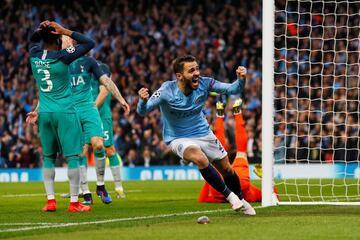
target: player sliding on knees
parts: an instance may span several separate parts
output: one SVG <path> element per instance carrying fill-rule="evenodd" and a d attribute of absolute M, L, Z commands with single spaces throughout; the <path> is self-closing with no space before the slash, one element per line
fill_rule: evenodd
<path fill-rule="evenodd" d="M 159 106 L 162 113 L 163 123 L 163 134 L 164 140 L 177 155 L 186 161 L 190 161 L 197 165 L 202 176 L 210 185 L 224 196 L 231 205 L 232 209 L 236 211 L 242 210 L 246 215 L 256 215 L 254 208 L 243 198 L 239 178 L 235 171 L 231 168 L 226 150 L 224 148 L 211 130 L 207 121 L 202 112 L 203 107 L 210 91 L 216 92 L 222 94 L 237 94 L 241 92 L 245 84 L 246 72 L 246 68 L 242 67 L 238 67 L 236 71 L 238 78 L 233 84 L 222 83 L 212 78 L 204 77 L 200 76 L 199 67 L 195 57 L 187 55 L 175 59 L 173 63 L 173 68 L 176 80 L 165 82 L 149 99 L 149 91 L 145 88 L 139 89 L 139 95 L 140 99 L 137 106 L 137 112 L 143 116 Z"/>
<path fill-rule="evenodd" d="M 79 181 L 80 177 L 79 166 L 79 156 L 82 151 L 82 143 L 79 137 L 81 134 L 81 127 L 76 114 L 75 105 L 72 96 L 68 67 L 71 63 L 85 54 L 93 48 L 95 44 L 92 40 L 79 33 L 74 32 L 64 28 L 55 22 L 45 21 L 40 24 L 38 29 L 31 35 L 29 49 L 31 66 L 39 91 L 39 101 L 36 110 L 28 115 L 27 122 L 35 123 L 39 116 L 39 125 L 40 139 L 44 157 L 43 172 L 44 183 L 48 201 L 46 205 L 42 210 L 45 212 L 52 211 L 56 211 L 56 203 L 54 190 L 55 168 L 55 161 L 58 153 L 62 153 L 66 158 L 68 166 L 68 176 L 70 183 L 70 204 L 68 208 L 68 212 L 83 212 L 90 211 L 91 207 L 83 205 L 78 201 Z M 61 35 L 65 35 L 70 37 L 77 41 L 78 45 L 74 46 L 71 50 L 67 49 L 61 50 Z M 43 43 L 42 47 L 40 44 L 41 40 Z"/>

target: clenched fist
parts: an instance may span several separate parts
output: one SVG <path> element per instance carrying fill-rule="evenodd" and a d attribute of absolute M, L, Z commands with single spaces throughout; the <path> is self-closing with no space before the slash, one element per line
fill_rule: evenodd
<path fill-rule="evenodd" d="M 138 92 L 139 96 L 143 101 L 147 101 L 148 100 L 150 95 L 149 94 L 149 90 L 146 88 L 141 88 Z"/>
<path fill-rule="evenodd" d="M 246 78 L 247 70 L 245 67 L 241 66 L 239 66 L 236 71 L 236 73 L 239 79 L 244 79 Z"/>

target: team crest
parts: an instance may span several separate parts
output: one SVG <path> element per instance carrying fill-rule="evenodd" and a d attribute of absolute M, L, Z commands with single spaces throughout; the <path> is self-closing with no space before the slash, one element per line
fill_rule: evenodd
<path fill-rule="evenodd" d="M 71 46 L 67 48 L 66 47 L 66 51 L 69 53 L 74 53 L 75 51 L 75 47 L 73 46 Z"/>
<path fill-rule="evenodd" d="M 181 152 L 183 148 L 183 144 L 179 144 L 178 147 L 178 152 Z"/>

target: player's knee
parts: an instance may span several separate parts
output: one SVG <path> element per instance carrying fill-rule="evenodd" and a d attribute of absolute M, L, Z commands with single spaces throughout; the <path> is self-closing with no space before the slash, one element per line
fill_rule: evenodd
<path fill-rule="evenodd" d="M 94 150 L 99 150 L 104 149 L 104 145 L 102 140 L 99 138 L 95 138 L 97 139 L 92 140 L 92 146 Z"/>
<path fill-rule="evenodd" d="M 221 174 L 223 177 L 232 176 L 235 172 L 233 168 L 232 168 L 230 164 L 227 156 L 218 162 L 214 162 L 214 164 L 216 168 Z"/>
<path fill-rule="evenodd" d="M 198 166 L 201 168 L 207 167 L 209 165 L 209 161 L 205 155 L 201 150 L 197 148 L 192 155 L 190 159 Z"/>
<path fill-rule="evenodd" d="M 198 158 L 195 159 L 194 162 L 200 169 L 205 168 L 209 165 L 209 162 L 207 158 L 203 156 L 200 156 L 199 154 Z"/>
<path fill-rule="evenodd" d="M 185 160 L 189 160 L 196 164 L 198 167 L 203 168 L 207 167 L 209 163 L 208 159 L 207 158 L 203 152 L 202 153 L 201 149 L 195 146 L 191 146 L 187 148 L 184 153 L 184 158 Z"/>
<path fill-rule="evenodd" d="M 99 150 L 104 149 L 104 145 L 101 143 L 97 143 L 93 145 L 93 149 L 95 150 Z"/>
<path fill-rule="evenodd" d="M 107 147 L 105 151 L 106 151 L 106 156 L 111 156 L 115 154 L 116 152 L 114 146 L 113 145 L 109 147 Z"/>
<path fill-rule="evenodd" d="M 233 175 L 235 171 L 233 169 L 230 165 L 230 164 L 226 165 L 225 165 L 223 169 L 224 174 L 227 175 Z"/>
<path fill-rule="evenodd" d="M 235 174 L 236 174 L 234 170 L 230 167 L 225 167 L 221 169 L 218 169 L 218 170 L 221 174 L 223 177 L 230 177 L 234 175 Z"/>

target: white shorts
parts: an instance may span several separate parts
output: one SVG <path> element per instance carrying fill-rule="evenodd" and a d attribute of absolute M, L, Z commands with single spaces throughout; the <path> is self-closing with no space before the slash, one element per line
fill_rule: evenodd
<path fill-rule="evenodd" d="M 210 162 L 223 159 L 227 154 L 227 152 L 224 148 L 220 142 L 213 133 L 214 132 L 210 132 L 209 134 L 203 137 L 193 138 L 179 138 L 172 141 L 169 145 L 173 152 L 177 154 L 179 157 L 183 159 L 183 154 L 186 149 L 190 146 L 195 146 L 201 149 L 208 158 Z"/>

